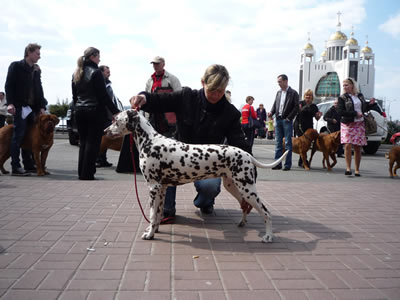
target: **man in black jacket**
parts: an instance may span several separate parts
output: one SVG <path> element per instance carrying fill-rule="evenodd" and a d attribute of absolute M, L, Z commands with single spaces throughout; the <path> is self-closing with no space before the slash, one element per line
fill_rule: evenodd
<path fill-rule="evenodd" d="M 105 80 L 106 88 L 108 94 L 112 100 L 114 104 L 118 109 L 120 112 L 124 110 L 122 103 L 120 101 L 115 95 L 112 88 L 111 84 L 112 84 L 109 78 L 111 74 L 110 72 L 110 68 L 108 66 L 102 65 L 99 68 L 103 75 Z M 111 167 L 112 163 L 108 162 L 107 159 L 107 148 L 103 153 L 99 153 L 99 154 L 96 160 L 96 167 Z M 107 120 L 104 126 L 104 128 L 106 128 L 111 125 L 113 117 L 112 113 L 107 109 Z"/>
<path fill-rule="evenodd" d="M 288 85 L 288 77 L 284 74 L 278 76 L 278 84 L 281 89 L 277 92 L 275 100 L 270 112 L 268 113 L 268 117 L 276 116 L 276 122 L 275 135 L 276 139 L 275 158 L 276 159 L 282 156 L 283 152 L 283 145 L 282 147 L 283 137 L 285 138 L 285 149 L 289 151 L 285 161 L 284 171 L 290 171 L 292 164 L 292 146 L 293 124 L 293 120 L 297 114 L 299 109 L 299 94 Z M 282 169 L 282 165 L 280 164 L 271 169 L 273 170 Z"/>
<path fill-rule="evenodd" d="M 30 44 L 26 46 L 23 60 L 13 62 L 9 67 L 5 85 L 5 89 L 7 96 L 7 111 L 14 116 L 14 129 L 11 144 L 11 157 L 12 175 L 22 176 L 30 174 L 26 171 L 36 171 L 32 157 L 31 151 L 22 150 L 22 154 L 24 169 L 21 167 L 20 160 L 21 144 L 25 134 L 28 125 L 34 122 L 36 115 L 45 113 L 47 102 L 44 97 L 41 79 L 41 71 L 39 67 L 36 63 L 40 58 L 40 52 L 41 46 L 37 44 Z"/>

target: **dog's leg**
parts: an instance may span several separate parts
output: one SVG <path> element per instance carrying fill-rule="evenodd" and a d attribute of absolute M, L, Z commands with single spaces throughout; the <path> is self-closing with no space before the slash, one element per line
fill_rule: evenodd
<path fill-rule="evenodd" d="M 303 167 L 304 165 L 305 170 L 310 170 L 309 162 L 307 160 L 307 150 L 305 151 L 301 151 L 301 156 L 303 163 Z"/>
<path fill-rule="evenodd" d="M 3 175 L 4 174 L 9 174 L 9 170 L 8 172 L 4 167 L 4 164 L 10 156 L 10 151 L 8 150 L 7 149 L 6 153 L 3 154 L 0 158 L 0 169 Z"/>
<path fill-rule="evenodd" d="M 331 166 L 329 162 L 329 153 L 323 152 L 323 160 L 327 161 L 326 162 L 326 166 L 329 172 L 330 171 L 332 170 Z M 325 169 L 325 165 L 323 162 L 324 167 Z"/>
<path fill-rule="evenodd" d="M 242 209 L 242 218 L 238 225 L 239 227 L 243 227 L 247 221 L 246 218 L 249 213 L 250 212 L 252 207 L 244 207 L 243 204 L 247 202 L 242 199 L 242 196 L 240 192 L 233 182 L 231 178 L 225 177 L 223 177 L 223 183 L 225 188 L 239 203 Z"/>
<path fill-rule="evenodd" d="M 337 163 L 336 154 L 336 150 L 335 152 L 331 152 L 330 155 L 330 156 L 332 160 L 332 164 L 330 166 L 332 169 Z"/>
<path fill-rule="evenodd" d="M 48 175 L 50 174 L 46 169 L 46 163 L 48 155 L 50 148 L 46 149 L 41 152 L 41 165 L 44 175 Z"/>
<path fill-rule="evenodd" d="M 34 160 L 36 165 L 37 171 L 37 175 L 39 176 L 43 176 L 45 175 L 44 171 L 42 167 L 41 159 L 39 151 L 33 150 L 32 149 Z"/>
<path fill-rule="evenodd" d="M 399 169 L 400 167 L 400 161 L 398 161 L 397 160 L 396 165 L 393 172 L 395 177 L 396 175 L 397 177 L 397 169 Z"/>
<path fill-rule="evenodd" d="M 393 168 L 395 162 L 394 159 L 390 159 L 389 162 L 389 173 L 391 178 L 394 178 L 394 174 L 396 174 L 397 167 L 398 165 L 395 167 L 394 172 L 392 172 Z"/>
<path fill-rule="evenodd" d="M 150 193 L 149 191 L 150 199 L 150 224 L 142 235 L 142 239 L 149 240 L 154 238 L 154 234 L 158 231 L 159 223 L 161 219 L 161 214 L 163 209 L 165 194 L 166 187 L 161 184 L 155 184 L 150 186 Z"/>
<path fill-rule="evenodd" d="M 243 200 L 257 210 L 257 211 L 264 220 L 266 227 L 266 234 L 262 238 L 262 242 L 268 243 L 273 241 L 272 224 L 271 215 L 267 208 L 258 196 L 255 184 L 248 184 L 244 187 L 242 183 L 233 179 L 235 184 L 238 189 L 242 191 Z"/>

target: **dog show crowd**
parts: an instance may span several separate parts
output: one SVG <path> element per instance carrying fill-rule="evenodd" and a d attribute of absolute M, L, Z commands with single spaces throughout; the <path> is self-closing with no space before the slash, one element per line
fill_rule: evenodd
<path fill-rule="evenodd" d="M 345 157 L 346 167 L 345 176 L 352 175 L 352 154 L 354 150 L 354 175 L 360 177 L 361 147 L 367 144 L 364 120 L 364 116 L 374 102 L 367 102 L 359 91 L 357 82 L 352 78 L 347 78 L 342 82 L 343 92 L 324 116 L 313 102 L 314 98 L 312 89 L 306 90 L 301 101 L 298 92 L 290 87 L 287 75 L 281 74 L 277 76 L 278 89 L 273 105 L 268 112 L 261 103 L 257 111 L 253 107 L 254 97 L 250 96 L 246 97 L 246 103 L 239 112 L 231 102 L 231 93 L 226 89 L 230 81 L 230 75 L 225 66 L 214 64 L 206 68 L 201 80 L 202 88 L 197 90 L 182 86 L 178 78 L 165 70 L 165 58 L 158 56 L 150 61 L 155 71 L 146 82 L 145 90 L 129 99 L 132 109 L 143 112 L 158 133 L 188 144 L 224 144 L 237 147 L 251 154 L 254 139 L 257 135 L 262 138 L 275 139 L 275 159 L 279 160 L 287 149 L 288 152 L 283 164 L 277 164 L 272 170 L 290 171 L 292 167 L 292 151 L 300 154 L 298 165 L 308 170 L 310 161 L 303 154 L 312 147 L 321 150 L 326 135 L 334 144 L 334 155 Z M 5 120 L 7 113 L 13 115 L 13 125 L 8 125 L 10 129 L 9 156 L 11 156 L 11 174 L 17 176 L 26 176 L 33 172 L 45 169 L 46 155 L 40 158 L 33 148 L 33 142 L 27 143 L 24 139 L 35 123 L 39 122 L 39 116 L 46 114 L 47 101 L 44 96 L 41 80 L 41 70 L 37 63 L 40 58 L 41 45 L 33 43 L 26 46 L 23 59 L 10 64 L 6 78 L 5 91 L 0 93 L 0 130 L 5 130 Z M 100 50 L 89 46 L 78 59 L 71 83 L 72 96 L 79 136 L 78 180 L 95 180 L 96 167 L 101 141 L 105 130 L 123 109 L 113 91 L 109 80 L 110 70 L 108 66 L 100 66 Z M 221 177 L 199 180 L 194 182 L 197 193 L 193 203 L 204 215 L 213 213 L 214 202 L 221 189 Z M 176 186 L 170 186 L 165 190 L 164 213 L 164 222 L 172 222 L 175 216 Z M 322 118 L 327 121 L 329 133 L 322 136 L 313 129 L 313 120 Z M 53 126 L 53 132 L 57 120 L 47 120 L 47 126 Z M 107 160 L 104 153 L 101 166 L 107 166 Z M 4 162 L 7 158 L 1 160 L 2 171 Z M 331 168 L 328 157 L 327 166 Z"/>

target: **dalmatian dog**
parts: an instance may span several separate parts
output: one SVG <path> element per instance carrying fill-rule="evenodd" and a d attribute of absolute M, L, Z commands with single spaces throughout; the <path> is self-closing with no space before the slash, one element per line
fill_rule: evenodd
<path fill-rule="evenodd" d="M 262 168 L 271 168 L 282 162 L 288 152 L 284 153 L 278 160 L 270 164 L 262 164 L 248 153 L 236 147 L 225 145 L 197 144 L 187 144 L 166 137 L 156 132 L 152 126 L 141 113 L 131 109 L 118 114 L 113 124 L 105 129 L 106 135 L 123 135 L 132 134 L 139 153 L 140 167 L 143 175 L 149 186 L 150 202 L 150 224 L 141 237 L 146 240 L 153 239 L 155 234 L 158 230 L 162 215 L 166 190 L 169 185 L 175 186 L 209 178 L 222 177 L 224 186 L 241 205 L 243 212 L 242 218 L 238 226 L 244 226 L 246 222 L 246 217 L 253 206 L 263 218 L 266 225 L 266 234 L 262 237 L 262 242 L 272 242 L 273 238 L 271 216 L 269 211 L 259 198 L 256 190 L 254 166 Z"/>

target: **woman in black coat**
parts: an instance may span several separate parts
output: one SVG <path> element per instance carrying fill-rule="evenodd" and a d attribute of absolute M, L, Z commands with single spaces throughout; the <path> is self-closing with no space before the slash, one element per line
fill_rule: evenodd
<path fill-rule="evenodd" d="M 104 78 L 102 73 L 97 66 L 100 61 L 100 51 L 93 47 L 89 47 L 84 51 L 84 55 L 78 58 L 77 68 L 73 76 L 72 85 L 72 91 L 80 143 L 78 169 L 79 180 L 95 180 L 94 175 L 96 171 L 95 161 L 99 151 L 105 123 L 107 120 L 107 115 L 106 106 L 114 116 L 120 111 L 113 103 L 107 92 Z"/>
<path fill-rule="evenodd" d="M 229 74 L 227 70 L 224 66 L 215 64 L 207 68 L 201 80 L 203 88 L 199 90 L 193 90 L 189 88 L 184 88 L 178 92 L 160 94 L 143 92 L 131 99 L 132 108 L 142 109 L 147 112 L 175 112 L 177 117 L 177 129 L 175 138 L 182 142 L 192 144 L 222 144 L 226 142 L 227 144 L 238 147 L 250 153 L 250 146 L 246 139 L 241 127 L 240 121 L 241 113 L 225 98 L 225 91 L 229 81 Z M 220 192 L 221 178 L 212 178 L 194 182 L 198 193 L 194 201 L 194 205 L 199 208 L 203 214 L 212 214 L 215 199 Z M 166 206 L 175 208 L 175 198 L 172 203 L 165 203 Z"/>

